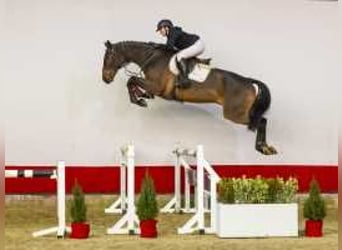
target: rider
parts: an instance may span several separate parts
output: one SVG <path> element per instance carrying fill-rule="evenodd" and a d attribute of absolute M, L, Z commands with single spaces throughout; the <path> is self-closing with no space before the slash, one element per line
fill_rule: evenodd
<path fill-rule="evenodd" d="M 169 49 L 174 49 L 179 50 L 176 56 L 177 65 L 180 71 L 178 82 L 181 85 L 178 87 L 185 87 L 189 85 L 188 73 L 189 73 L 187 68 L 186 59 L 197 56 L 203 53 L 205 49 L 205 45 L 198 35 L 194 34 L 190 34 L 183 31 L 181 27 L 174 26 L 171 20 L 163 19 L 158 22 L 156 31 L 160 33 L 162 36 L 167 37 L 167 42 L 166 44 Z"/>

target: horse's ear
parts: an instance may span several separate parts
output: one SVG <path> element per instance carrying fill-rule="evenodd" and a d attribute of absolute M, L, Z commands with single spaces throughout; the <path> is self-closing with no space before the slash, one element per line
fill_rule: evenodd
<path fill-rule="evenodd" d="M 105 45 L 108 49 L 112 47 L 112 45 L 108 39 L 105 43 Z"/>

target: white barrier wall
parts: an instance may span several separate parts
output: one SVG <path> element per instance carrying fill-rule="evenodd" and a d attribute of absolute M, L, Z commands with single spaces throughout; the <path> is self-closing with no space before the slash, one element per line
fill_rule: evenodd
<path fill-rule="evenodd" d="M 118 147 L 127 142 L 135 142 L 138 163 L 169 164 L 172 160 L 171 150 L 178 141 L 190 147 L 199 143 L 204 145 L 207 159 L 214 163 L 276 163 L 337 164 L 338 130 L 336 109 L 337 105 L 337 86 L 341 84 L 336 51 L 341 37 L 338 33 L 338 2 L 329 1 L 291 0 L 286 1 L 260 0 L 201 1 L 197 0 L 152 1 L 76 0 L 72 1 L 13 0 L 4 2 L 4 17 L 5 31 L 2 35 L 4 46 L 2 71 L 0 81 L 6 87 L 5 98 L 6 164 L 27 164 L 54 163 L 57 158 L 73 164 L 111 164 L 118 161 Z M 270 87 L 273 99 L 271 109 L 268 113 L 269 122 L 268 133 L 269 142 L 279 150 L 279 155 L 268 157 L 261 155 L 254 150 L 255 135 L 242 126 L 223 120 L 220 109 L 214 105 L 198 105 L 169 102 L 158 98 L 149 102 L 149 108 L 145 109 L 130 104 L 126 87 L 127 77 L 122 70 L 111 85 L 105 85 L 101 79 L 102 60 L 105 48 L 103 42 L 108 39 L 114 42 L 123 40 L 164 41 L 154 32 L 156 22 L 163 17 L 169 17 L 189 31 L 199 33 L 207 43 L 206 55 L 213 57 L 213 65 L 263 80 Z"/>

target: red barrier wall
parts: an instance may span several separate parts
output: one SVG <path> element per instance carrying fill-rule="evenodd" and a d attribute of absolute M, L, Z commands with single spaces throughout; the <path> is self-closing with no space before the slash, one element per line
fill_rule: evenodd
<path fill-rule="evenodd" d="M 317 179 L 320 185 L 322 192 L 331 193 L 337 193 L 338 187 L 338 166 L 332 166 L 291 165 L 219 165 L 213 167 L 221 177 L 240 177 L 245 174 L 248 177 L 253 177 L 259 175 L 266 177 L 274 177 L 278 176 L 286 178 L 291 176 L 296 177 L 299 181 L 299 192 L 308 192 L 310 182 L 313 177 Z M 73 184 L 76 178 L 86 193 L 118 193 L 120 186 L 120 172 L 118 167 L 99 167 L 72 166 L 66 168 L 66 187 L 67 193 L 70 193 Z M 38 178 L 34 179 L 24 178 L 5 178 L 5 190 L 6 194 L 48 194 L 56 192 L 56 188 L 55 181 L 47 178 Z M 174 189 L 174 170 L 172 166 L 140 166 L 136 168 L 136 192 L 139 192 L 141 181 L 146 170 L 153 178 L 158 193 L 172 193 Z M 38 169 L 36 167 L 8 166 L 5 169 Z M 37 167 L 42 169 L 53 168 L 50 166 Z"/>

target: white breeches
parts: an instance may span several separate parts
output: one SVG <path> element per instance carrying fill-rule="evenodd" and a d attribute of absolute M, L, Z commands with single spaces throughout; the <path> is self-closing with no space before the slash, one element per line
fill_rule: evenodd
<path fill-rule="evenodd" d="M 178 52 L 176 56 L 178 61 L 179 61 L 182 59 L 187 59 L 193 57 L 195 57 L 203 53 L 205 49 L 205 46 L 202 40 L 200 39 L 197 41 L 191 46 Z"/>

